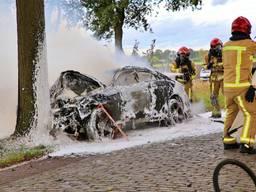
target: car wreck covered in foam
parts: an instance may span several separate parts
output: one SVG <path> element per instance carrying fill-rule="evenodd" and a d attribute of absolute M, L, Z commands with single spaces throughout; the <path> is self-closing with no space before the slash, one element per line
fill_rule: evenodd
<path fill-rule="evenodd" d="M 60 76 L 51 88 L 51 105 L 54 116 L 54 123 L 53 130 L 61 130 L 80 139 L 92 140 L 113 135 L 114 125 L 106 114 L 99 106 L 102 104 L 107 111 L 116 122 L 118 124 L 122 124 L 125 130 L 125 126 L 128 122 L 134 129 L 139 122 L 158 122 L 162 125 L 173 125 L 181 122 L 190 116 L 190 105 L 189 100 L 184 90 L 183 85 L 159 72 L 151 70 L 147 68 L 135 67 L 125 67 L 116 71 L 113 77 L 111 84 L 107 86 L 93 78 L 75 71 L 68 71 L 62 72 Z"/>

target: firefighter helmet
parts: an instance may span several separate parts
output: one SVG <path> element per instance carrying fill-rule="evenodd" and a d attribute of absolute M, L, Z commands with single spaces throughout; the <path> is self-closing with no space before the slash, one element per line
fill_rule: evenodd
<path fill-rule="evenodd" d="M 184 54 L 185 55 L 189 56 L 190 54 L 190 50 L 186 47 L 185 46 L 181 47 L 178 51 L 178 55 Z"/>
<path fill-rule="evenodd" d="M 241 16 L 237 18 L 232 22 L 232 32 L 242 32 L 249 35 L 251 32 L 251 26 L 252 28 L 250 21 L 246 18 L 242 16 Z"/>
<path fill-rule="evenodd" d="M 210 47 L 213 48 L 217 47 L 219 45 L 223 46 L 223 44 L 221 40 L 217 38 L 213 38 L 215 39 L 212 39 L 210 43 Z"/>

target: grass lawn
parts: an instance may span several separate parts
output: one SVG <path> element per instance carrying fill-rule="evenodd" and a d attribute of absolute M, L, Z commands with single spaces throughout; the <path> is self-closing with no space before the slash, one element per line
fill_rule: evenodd
<path fill-rule="evenodd" d="M 50 147 L 42 146 L 44 145 L 40 145 L 32 148 L 27 148 L 21 147 L 15 150 L 11 151 L 7 151 L 0 154 L 0 168 L 2 168 L 16 164 L 22 162 L 37 158 L 41 157 L 53 151 L 52 150 Z"/>
<path fill-rule="evenodd" d="M 212 107 L 210 99 L 210 88 L 209 90 L 210 85 L 208 81 L 202 81 L 198 79 L 197 79 L 193 81 L 193 99 L 195 102 L 202 101 L 203 101 L 204 105 L 206 111 L 211 111 L 212 109 Z M 224 108 L 224 97 L 220 91 L 219 99 L 219 103 L 222 109 Z"/>

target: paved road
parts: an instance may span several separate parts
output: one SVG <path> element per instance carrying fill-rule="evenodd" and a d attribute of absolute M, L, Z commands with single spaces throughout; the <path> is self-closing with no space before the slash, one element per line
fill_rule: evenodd
<path fill-rule="evenodd" d="M 64 164 L 51 170 L 41 168 L 42 173 L 36 173 L 24 175 L 22 179 L 17 177 L 17 181 L 7 180 L 5 184 L 0 186 L 0 192 L 11 191 L 15 192 L 24 191 L 29 191 L 33 192 L 40 191 L 64 192 L 83 191 L 113 191 L 117 192 L 122 191 L 126 192 L 130 191 L 175 192 L 192 192 L 201 191 L 199 192 L 213 191 L 212 182 L 212 176 L 214 168 L 220 161 L 226 158 L 233 158 L 238 159 L 244 162 L 256 172 L 256 155 L 247 155 L 241 154 L 236 150 L 228 151 L 223 152 L 220 134 L 212 134 L 204 136 L 179 139 L 162 143 L 152 144 L 142 146 L 114 152 L 109 154 L 93 155 L 75 159 L 68 164 Z M 221 173 L 221 184 L 225 191 L 256 191 L 248 176 L 239 169 L 233 166 L 227 166 Z M 4 172 L 0 173 L 0 180 L 5 178 Z M 25 168 L 33 170 L 37 168 L 33 167 Z M 16 170 L 12 170 L 14 175 Z"/>

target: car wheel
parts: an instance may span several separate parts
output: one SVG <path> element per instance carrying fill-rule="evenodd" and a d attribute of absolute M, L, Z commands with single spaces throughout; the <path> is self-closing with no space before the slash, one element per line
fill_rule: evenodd
<path fill-rule="evenodd" d="M 102 137 L 107 136 L 111 137 L 112 131 L 113 131 L 111 122 L 104 112 L 100 109 L 94 109 L 88 122 L 86 128 L 87 135 L 89 140 L 97 140 L 101 138 Z"/>
<path fill-rule="evenodd" d="M 179 123 L 183 121 L 185 117 L 182 103 L 176 99 L 171 99 L 169 103 L 169 109 L 170 121 L 174 123 Z"/>

